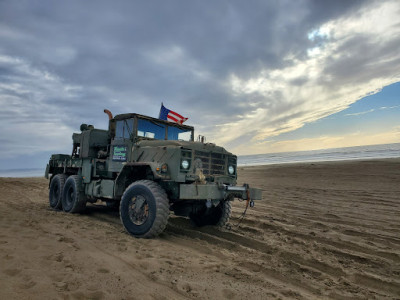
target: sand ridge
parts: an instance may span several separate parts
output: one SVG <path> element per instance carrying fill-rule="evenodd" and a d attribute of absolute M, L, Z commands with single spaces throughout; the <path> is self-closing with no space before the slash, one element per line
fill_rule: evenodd
<path fill-rule="evenodd" d="M 88 206 L 86 214 L 74 215 L 52 210 L 48 207 L 48 182 L 41 178 L 0 178 L 0 299 L 248 299 L 400 299 L 400 159 L 385 160 L 295 164 L 239 168 L 239 183 L 247 182 L 252 186 L 262 188 L 264 200 L 251 209 L 239 226 L 235 226 L 245 204 L 234 201 L 232 227 L 218 230 L 212 227 L 196 228 L 186 219 L 171 216 L 167 229 L 159 238 L 151 240 L 136 239 L 124 232 L 118 213 L 100 204 Z"/>

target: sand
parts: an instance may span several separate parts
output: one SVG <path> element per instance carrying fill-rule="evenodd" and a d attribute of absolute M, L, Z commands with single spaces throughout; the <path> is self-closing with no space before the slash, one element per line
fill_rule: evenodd
<path fill-rule="evenodd" d="M 119 219 L 118 213 L 100 204 L 88 206 L 86 214 L 74 215 L 52 210 L 48 206 L 48 182 L 41 178 L 0 178 L 0 299 L 400 299 L 400 159 L 386 160 L 296 164 L 239 168 L 239 180 L 263 189 L 263 200 L 256 203 L 239 226 L 235 225 L 244 208 L 244 203 L 234 201 L 232 229 L 194 228 L 187 219 L 172 217 L 166 230 L 159 238 L 150 240 L 137 239 L 125 233 Z"/>

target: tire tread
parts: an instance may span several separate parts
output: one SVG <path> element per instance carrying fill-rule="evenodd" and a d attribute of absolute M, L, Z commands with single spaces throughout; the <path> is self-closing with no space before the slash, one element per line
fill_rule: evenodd
<path fill-rule="evenodd" d="M 72 181 L 73 179 L 76 190 L 76 193 L 78 198 L 76 202 L 75 200 L 74 202 L 71 209 L 69 210 L 65 210 L 65 207 L 63 207 L 64 211 L 71 213 L 80 213 L 84 211 L 86 207 L 86 205 L 87 199 L 84 193 L 79 190 L 80 185 L 81 187 L 82 182 L 82 178 L 78 175 L 72 175 L 70 176 L 69 176 L 66 183 L 70 180 Z M 63 192 L 63 196 L 64 198 L 64 194 Z"/>
<path fill-rule="evenodd" d="M 230 218 L 231 214 L 231 201 L 226 200 L 223 208 L 221 217 L 217 223 L 216 226 L 220 227 L 224 227 L 228 222 Z"/>
<path fill-rule="evenodd" d="M 59 202 L 55 205 L 57 206 L 52 207 L 51 204 L 50 205 L 53 209 L 58 210 L 62 209 L 62 198 L 65 182 L 68 176 L 65 174 L 61 173 L 56 175 L 51 179 L 50 186 L 51 189 L 51 184 L 57 180 L 59 180 L 59 184 L 60 192 L 59 190 L 60 196 Z M 50 202 L 51 192 L 50 190 L 49 193 L 49 202 Z"/>

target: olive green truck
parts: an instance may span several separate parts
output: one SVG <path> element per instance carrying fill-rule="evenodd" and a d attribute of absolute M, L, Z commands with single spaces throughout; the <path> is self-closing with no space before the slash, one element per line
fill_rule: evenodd
<path fill-rule="evenodd" d="M 223 148 L 211 143 L 205 143 L 204 139 L 194 142 L 194 127 L 169 122 L 133 113 L 113 116 L 109 111 L 105 110 L 109 117 L 109 130 L 95 129 L 92 125 L 81 124 L 81 133 L 73 133 L 73 155 L 57 154 L 52 155 L 46 168 L 45 177 L 50 178 L 49 189 L 49 202 L 51 207 L 71 213 L 79 213 L 85 210 L 87 202 L 105 201 L 108 206 L 119 207 L 121 221 L 126 230 L 135 237 L 150 238 L 157 236 L 165 229 L 171 210 L 175 215 L 189 217 L 196 226 L 210 225 L 223 226 L 228 222 L 231 212 L 231 201 L 235 198 L 247 200 L 247 205 L 261 199 L 261 190 L 245 186 L 236 186 L 237 176 L 237 157 Z"/>

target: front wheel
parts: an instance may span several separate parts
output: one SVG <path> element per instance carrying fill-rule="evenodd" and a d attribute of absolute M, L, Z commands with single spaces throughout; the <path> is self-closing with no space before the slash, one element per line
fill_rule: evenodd
<path fill-rule="evenodd" d="M 192 212 L 189 216 L 191 220 L 195 225 L 200 227 L 203 226 L 212 225 L 222 227 L 228 222 L 231 215 L 231 200 L 220 201 L 220 203 L 216 206 L 212 206 L 211 208 L 207 208 L 205 204 L 198 210 L 196 212 Z"/>
<path fill-rule="evenodd" d="M 126 189 L 121 199 L 120 208 L 120 218 L 126 230 L 135 237 L 142 238 L 152 238 L 157 236 L 162 232 L 163 232 L 167 224 L 169 215 L 169 200 L 164 190 L 155 182 L 148 180 L 141 180 L 133 183 Z"/>

